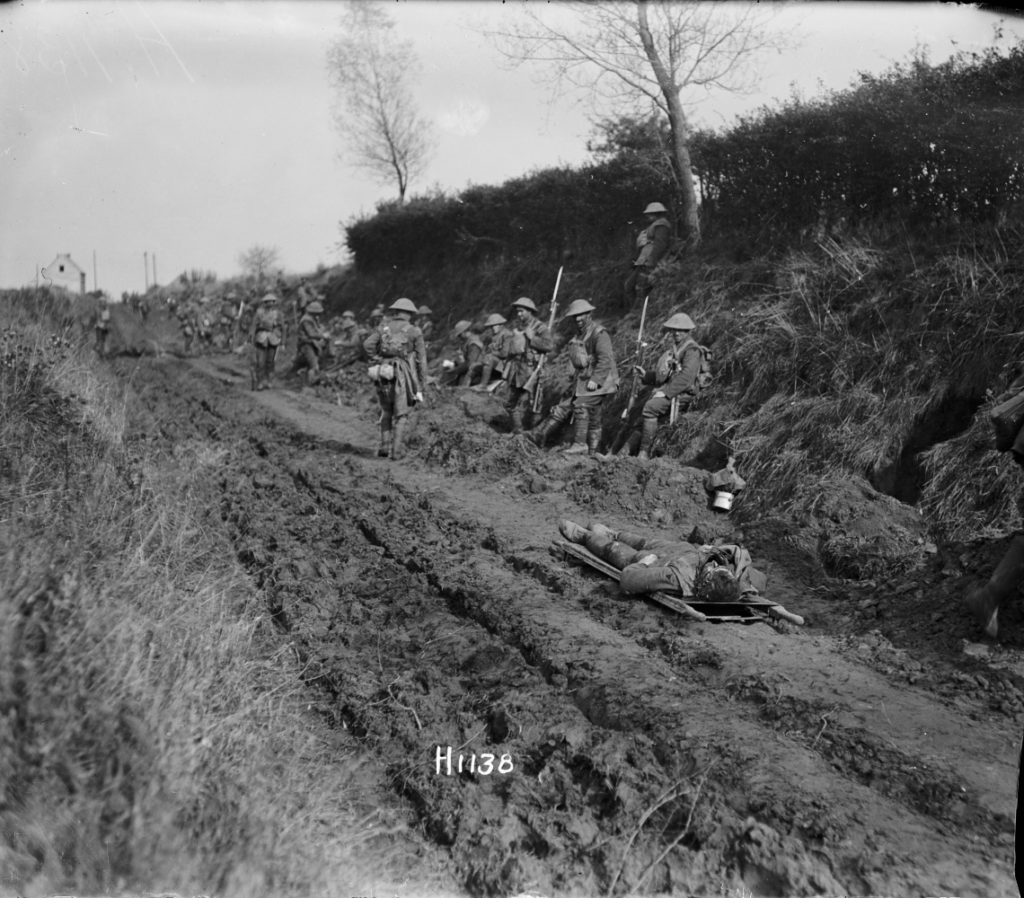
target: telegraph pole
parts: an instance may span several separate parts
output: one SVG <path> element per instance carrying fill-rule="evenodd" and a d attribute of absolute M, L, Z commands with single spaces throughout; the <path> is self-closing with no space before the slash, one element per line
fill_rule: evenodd
<path fill-rule="evenodd" d="M 154 252 L 152 261 L 153 267 L 153 282 L 154 286 L 158 286 L 157 276 L 156 259 L 156 255 Z"/>
<path fill-rule="evenodd" d="M 98 291 L 97 269 L 96 262 L 96 252 L 94 248 L 93 255 L 94 279 L 94 291 Z"/>
<path fill-rule="evenodd" d="M 144 260 L 145 278 L 145 282 L 146 292 L 148 292 L 149 286 L 149 272 L 148 251 L 144 251 Z"/>

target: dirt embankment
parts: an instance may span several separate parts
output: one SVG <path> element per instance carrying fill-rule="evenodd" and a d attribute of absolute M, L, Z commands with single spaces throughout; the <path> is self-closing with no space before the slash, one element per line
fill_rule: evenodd
<path fill-rule="evenodd" d="M 668 462 L 574 460 L 543 454 L 486 426 L 497 408 L 482 396 L 445 397 L 418 414 L 409 460 L 398 465 L 374 458 L 373 394 L 355 382 L 340 402 L 304 391 L 248 392 L 243 362 L 224 357 L 186 362 L 163 359 L 125 363 L 149 412 L 152 438 L 225 450 L 223 465 L 209 483 L 210 498 L 274 616 L 302 650 L 309 680 L 323 689 L 326 718 L 356 735 L 380 763 L 379 795 L 417 823 L 426 859 L 443 848 L 451 878 L 473 895 L 656 892 L 707 894 L 742 888 L 757 895 L 876 894 L 1015 895 L 1011 857 L 1021 710 L 1019 623 L 1009 623 L 1009 642 L 983 651 L 960 640 L 972 632 L 956 606 L 963 578 L 951 576 L 947 547 L 900 580 L 863 587 L 822 577 L 808 527 L 768 520 L 739 530 L 707 510 L 701 472 Z M 807 627 L 691 624 L 649 603 L 618 597 L 613 583 L 553 559 L 546 550 L 561 518 L 601 521 L 674 535 L 740 540 L 750 547 L 775 599 L 808 619 Z"/>

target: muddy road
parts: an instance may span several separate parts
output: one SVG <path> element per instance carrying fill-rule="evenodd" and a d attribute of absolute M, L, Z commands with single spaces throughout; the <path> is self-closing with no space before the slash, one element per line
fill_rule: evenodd
<path fill-rule="evenodd" d="M 469 393 L 433 394 L 430 407 L 418 411 L 405 462 L 376 459 L 375 399 L 356 371 L 341 394 L 293 386 L 251 393 L 246 365 L 235 355 L 186 360 L 166 356 L 116 362 L 139 398 L 138 440 L 204 463 L 211 515 L 225 527 L 279 627 L 298 648 L 329 724 L 355 738 L 377 763 L 375 800 L 411 822 L 416 839 L 408 874 L 409 892 L 441 863 L 449 884 L 475 895 L 547 894 L 722 894 L 731 888 L 760 896 L 841 894 L 1017 896 L 1012 867 L 1018 758 L 1024 707 L 1020 620 L 1008 615 L 1004 643 L 982 647 L 957 605 L 968 578 L 950 575 L 947 547 L 901 581 L 862 585 L 826 579 L 799 539 L 777 521 L 740 529 L 707 509 L 702 473 L 667 460 L 610 462 L 560 457 L 490 428 L 501 409 L 495 400 Z M 768 576 L 768 594 L 807 619 L 807 626 L 686 622 L 652 603 L 619 597 L 613 582 L 553 557 L 548 550 L 561 518 L 629 526 L 667 536 L 741 541 Z"/>

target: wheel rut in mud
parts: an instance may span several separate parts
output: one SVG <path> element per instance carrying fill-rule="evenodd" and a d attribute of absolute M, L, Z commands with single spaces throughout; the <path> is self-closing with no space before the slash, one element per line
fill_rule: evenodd
<path fill-rule="evenodd" d="M 147 361 L 134 371 L 154 430 L 180 453 L 214 443 L 224 455 L 209 479 L 210 498 L 273 614 L 302 652 L 309 682 L 324 689 L 327 719 L 354 732 L 381 764 L 393 800 L 412 815 L 426 839 L 449 852 L 454 879 L 474 894 L 499 894 L 520 888 L 595 893 L 642 883 L 644 891 L 695 892 L 744 887 L 764 895 L 850 892 L 1014 894 L 1006 834 L 1013 836 L 1010 805 L 1000 793 L 1000 778 L 1012 774 L 997 728 L 976 727 L 986 751 L 1004 758 L 989 777 L 962 768 L 975 747 L 928 749 L 907 721 L 882 731 L 877 714 L 858 708 L 857 681 L 894 714 L 903 688 L 835 649 L 833 638 L 781 628 L 689 626 L 644 602 L 622 600 L 602 581 L 545 555 L 559 516 L 640 515 L 626 504 L 652 473 L 630 465 L 611 471 L 587 463 L 513 461 L 497 476 L 509 449 L 486 443 L 495 470 L 453 478 L 446 472 L 480 464 L 436 449 L 444 422 L 422 428 L 413 449 L 437 464 L 391 464 L 371 458 L 373 432 L 362 400 L 334 407 L 305 396 L 237 393 L 210 367 Z M 451 746 L 453 760 L 494 755 L 492 772 L 438 770 L 437 752 Z M 912 696 L 917 716 L 930 722 L 949 711 L 935 695 L 920 690 Z M 794 600 L 790 610 L 818 609 L 808 595 Z M 832 681 L 810 677 L 828 667 Z"/>

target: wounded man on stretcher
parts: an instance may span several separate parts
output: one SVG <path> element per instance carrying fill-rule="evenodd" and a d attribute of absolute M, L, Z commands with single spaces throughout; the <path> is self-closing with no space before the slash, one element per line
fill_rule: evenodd
<path fill-rule="evenodd" d="M 568 541 L 582 545 L 594 555 L 622 572 L 619 581 L 621 592 L 628 594 L 639 594 L 661 592 L 692 598 L 698 602 L 732 602 L 758 596 L 765 588 L 767 577 L 754 568 L 748 551 L 737 545 L 696 545 L 688 542 L 667 540 L 624 531 L 615 531 L 597 522 L 591 522 L 586 528 L 564 519 L 559 524 L 559 530 Z"/>

